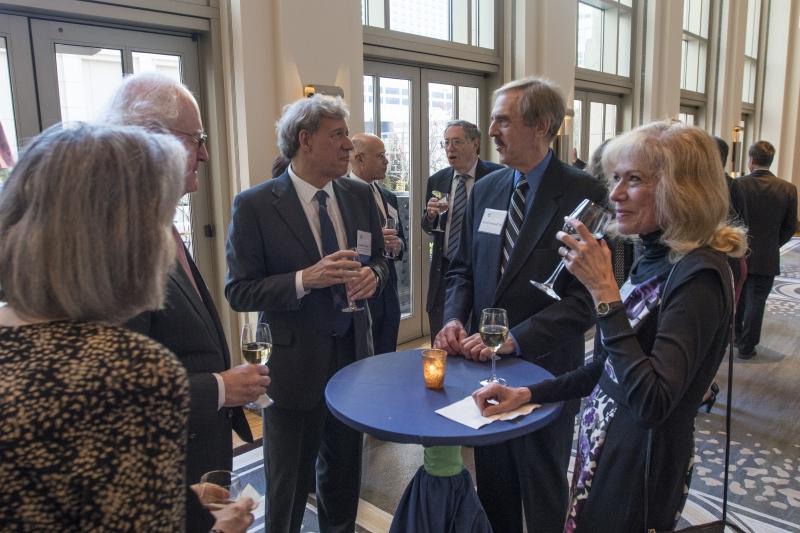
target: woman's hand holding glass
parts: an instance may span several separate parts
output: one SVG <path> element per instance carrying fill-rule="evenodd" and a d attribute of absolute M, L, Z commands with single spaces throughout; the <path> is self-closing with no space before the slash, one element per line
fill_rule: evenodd
<path fill-rule="evenodd" d="M 604 240 L 596 238 L 582 222 L 573 218 L 568 218 L 567 222 L 580 234 L 580 241 L 564 231 L 559 231 L 556 236 L 565 246 L 559 247 L 559 252 L 568 271 L 576 277 L 588 290 L 596 303 L 617 301 L 621 300 L 619 290 L 613 272 L 611 257 L 611 251 Z"/>

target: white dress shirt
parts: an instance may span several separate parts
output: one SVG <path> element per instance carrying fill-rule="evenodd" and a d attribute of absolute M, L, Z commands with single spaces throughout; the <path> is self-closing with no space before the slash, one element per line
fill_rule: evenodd
<path fill-rule="evenodd" d="M 322 248 L 319 212 L 319 204 L 315 196 L 319 189 L 305 181 L 296 174 L 290 164 L 288 168 L 288 173 L 295 189 L 315 240 L 321 257 L 325 255 Z M 333 187 L 332 182 L 328 182 L 322 189 L 328 194 L 327 207 L 328 214 L 333 224 L 340 250 L 348 249 L 346 230 Z M 300 299 L 311 291 L 304 289 L 302 281 L 302 271 L 297 271 L 295 275 L 295 285 L 297 298 Z"/>

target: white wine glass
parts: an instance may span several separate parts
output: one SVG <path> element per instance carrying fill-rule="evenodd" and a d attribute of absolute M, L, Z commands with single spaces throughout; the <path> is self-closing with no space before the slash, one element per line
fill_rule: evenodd
<path fill-rule="evenodd" d="M 496 372 L 496 366 L 497 352 L 507 339 L 509 333 L 507 313 L 505 309 L 499 308 L 487 308 L 482 311 L 479 327 L 480 336 L 483 343 L 492 350 L 491 363 L 491 376 L 479 383 L 484 386 L 490 383 L 497 383 L 504 385 L 507 383 L 505 379 L 497 377 Z"/>
<path fill-rule="evenodd" d="M 266 365 L 271 355 L 272 345 L 271 331 L 267 323 L 243 324 L 241 336 L 241 344 L 243 357 L 245 361 L 251 364 L 255 364 Z M 249 402 L 245 407 L 257 410 L 267 407 L 273 403 L 272 399 L 264 393 L 254 402 Z"/>
<path fill-rule="evenodd" d="M 604 207 L 585 198 L 573 211 L 568 218 L 576 219 L 583 223 L 596 239 L 602 238 L 605 233 L 606 229 L 612 218 L 611 212 Z M 541 290 L 556 300 L 562 300 L 554 288 L 555 281 L 565 266 L 563 258 L 548 279 L 543 282 L 530 281 L 537 289 Z M 566 220 L 563 227 L 564 232 L 569 234 L 577 240 L 581 239 L 577 231 Z"/>
<path fill-rule="evenodd" d="M 437 216 L 437 225 L 431 230 L 437 232 L 443 232 L 446 230 L 441 227 L 442 218 L 444 214 L 448 211 L 449 205 L 449 194 L 436 190 L 432 191 L 432 195 L 438 199 L 438 206 L 439 212 Z"/>
<path fill-rule="evenodd" d="M 242 489 L 240 477 L 229 470 L 215 470 L 206 473 L 201 476 L 200 483 L 200 497 L 206 506 L 213 510 L 217 510 L 228 504 L 236 501 L 241 494 Z M 227 497 L 222 497 L 218 488 L 224 489 L 227 493 Z"/>
<path fill-rule="evenodd" d="M 386 229 L 393 230 L 397 229 L 397 225 L 395 219 L 387 216 L 385 224 L 383 228 Z M 384 249 L 384 257 L 388 259 L 395 259 L 395 253 Z"/>
<path fill-rule="evenodd" d="M 356 301 L 351 299 L 348 294 L 347 299 L 348 305 L 340 310 L 343 312 L 350 313 L 354 312 L 363 311 L 364 307 L 359 305 Z M 361 256 L 358 252 L 357 247 L 353 247 L 348 249 L 355 253 L 356 257 L 351 260 L 355 260 L 361 262 Z M 345 292 L 347 292 L 347 287 L 345 283 Z"/>

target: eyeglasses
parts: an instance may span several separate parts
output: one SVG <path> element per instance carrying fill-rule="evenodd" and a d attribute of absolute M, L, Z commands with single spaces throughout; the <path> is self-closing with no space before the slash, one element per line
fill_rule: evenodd
<path fill-rule="evenodd" d="M 459 148 L 466 144 L 466 141 L 459 139 L 447 139 L 439 142 L 442 148 L 446 148 L 451 145 L 455 148 Z"/>
<path fill-rule="evenodd" d="M 172 132 L 190 139 L 199 151 L 207 143 L 208 139 L 208 134 L 202 130 L 198 132 L 192 133 L 187 132 L 171 128 L 167 129 Z"/>

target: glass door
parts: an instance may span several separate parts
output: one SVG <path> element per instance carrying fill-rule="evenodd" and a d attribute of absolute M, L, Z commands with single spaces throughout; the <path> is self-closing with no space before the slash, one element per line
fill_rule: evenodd
<path fill-rule="evenodd" d="M 420 192 L 418 187 L 420 162 L 419 69 L 385 64 L 366 62 L 364 80 L 364 131 L 379 136 L 384 142 L 389 163 L 386 178 L 382 184 L 397 196 L 400 216 L 407 240 L 407 249 L 402 262 L 395 262 L 398 278 L 398 289 L 401 311 L 401 320 L 398 342 L 401 343 L 422 336 L 421 325 L 425 313 L 420 284 L 421 268 L 419 259 L 421 231 L 418 221 L 416 205 L 419 201 Z"/>
<path fill-rule="evenodd" d="M 66 122 L 92 120 L 102 111 L 124 75 L 146 71 L 158 71 L 185 83 L 200 102 L 197 50 L 196 43 L 188 36 L 169 35 L 55 21 L 31 19 L 30 24 L 38 91 L 37 95 L 42 129 L 58 122 Z M 209 188 L 205 167 L 200 165 L 199 191 L 181 199 L 175 218 L 175 224 L 207 280 L 217 279 L 212 275 L 211 244 L 198 229 L 210 225 Z"/>
<path fill-rule="evenodd" d="M 16 162 L 20 147 L 24 145 L 26 140 L 40 132 L 38 111 L 36 106 L 34 81 L 27 18 L 0 14 L 0 189 Z"/>
<path fill-rule="evenodd" d="M 485 129 L 487 112 L 483 98 L 485 94 L 485 83 L 483 77 L 368 61 L 365 65 L 364 87 L 365 111 L 364 115 L 365 131 L 380 136 L 385 143 L 389 165 L 385 186 L 397 195 L 408 244 L 408 251 L 401 265 L 396 263 L 402 316 L 398 342 L 405 342 L 428 334 L 429 326 L 425 308 L 432 242 L 422 231 L 420 224 L 428 176 L 449 165 L 440 144 L 447 122 L 456 118 L 468 120 Z"/>
<path fill-rule="evenodd" d="M 575 91 L 574 101 L 573 138 L 573 145 L 579 158 L 588 163 L 593 153 L 604 141 L 614 137 L 620 129 L 621 111 L 621 97 L 602 93 L 592 93 L 581 91 Z"/>

